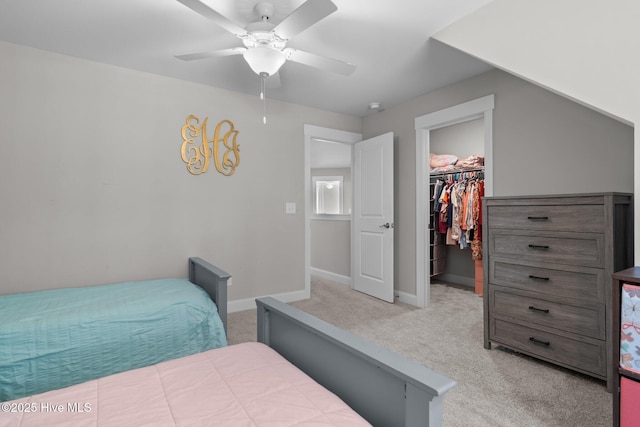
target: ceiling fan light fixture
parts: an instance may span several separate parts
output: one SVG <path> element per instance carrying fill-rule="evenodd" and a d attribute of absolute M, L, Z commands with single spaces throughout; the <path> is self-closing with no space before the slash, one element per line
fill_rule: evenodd
<path fill-rule="evenodd" d="M 262 76 L 264 74 L 270 76 L 276 73 L 284 63 L 286 59 L 285 55 L 280 51 L 266 46 L 257 46 L 246 50 L 243 54 L 245 60 L 253 71 L 258 75 Z"/>

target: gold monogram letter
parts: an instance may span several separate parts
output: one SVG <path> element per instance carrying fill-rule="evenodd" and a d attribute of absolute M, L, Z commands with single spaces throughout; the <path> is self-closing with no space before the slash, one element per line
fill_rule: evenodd
<path fill-rule="evenodd" d="M 210 140 L 207 137 L 207 131 L 206 129 L 208 118 L 205 118 L 199 127 L 199 120 L 195 115 L 189 115 L 186 119 L 181 131 L 183 140 L 181 148 L 181 155 L 182 159 L 187 165 L 189 172 L 195 175 L 201 174 L 207 171 L 212 156 L 217 171 L 226 176 L 232 175 L 240 162 L 239 147 L 237 140 L 237 136 L 240 131 L 235 130 L 233 123 L 228 120 L 224 120 L 217 124 L 214 134 L 214 138 Z M 197 146 L 195 140 L 200 136 L 200 144 Z M 220 149 L 225 149 L 221 157 L 220 154 Z M 221 141 L 223 146 L 219 146 Z"/>

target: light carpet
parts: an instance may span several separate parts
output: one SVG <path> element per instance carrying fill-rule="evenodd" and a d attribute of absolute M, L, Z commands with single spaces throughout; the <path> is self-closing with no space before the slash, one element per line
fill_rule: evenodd
<path fill-rule="evenodd" d="M 483 348 L 483 313 L 482 298 L 468 290 L 442 284 L 431 286 L 431 305 L 421 309 L 397 302 L 390 304 L 357 292 L 348 287 L 315 277 L 312 281 L 311 299 L 292 303 L 297 307 L 326 321 L 417 361 L 455 380 L 458 384 L 444 398 L 444 425 L 452 427 L 512 426 L 591 427 L 612 425 L 612 395 L 608 393 L 604 382 L 523 355 L 493 347 L 491 351 Z M 229 344 L 256 340 L 256 310 L 229 313 Z"/>

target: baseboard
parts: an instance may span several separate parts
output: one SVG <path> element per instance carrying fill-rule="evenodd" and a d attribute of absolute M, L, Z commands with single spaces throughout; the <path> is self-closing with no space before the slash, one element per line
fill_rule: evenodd
<path fill-rule="evenodd" d="M 403 292 L 399 291 L 395 291 L 395 294 L 398 299 L 399 302 L 405 303 L 412 306 L 419 307 L 418 302 L 417 295 L 410 294 Z"/>
<path fill-rule="evenodd" d="M 311 274 L 324 279 L 330 280 L 339 284 L 351 287 L 352 286 L 352 282 L 350 277 L 345 276 L 334 273 L 311 267 Z M 417 303 L 417 296 L 403 292 L 395 291 L 394 294 L 398 299 L 399 302 L 405 303 L 413 306 L 420 307 Z"/>
<path fill-rule="evenodd" d="M 344 285 L 351 286 L 351 277 L 346 276 L 331 272 L 312 267 L 310 269 L 311 276 L 312 275 Z"/>
<path fill-rule="evenodd" d="M 254 297 L 256 298 L 251 298 L 229 301 L 227 307 L 229 313 L 248 310 L 257 308 L 256 307 L 255 299 L 260 297 Z M 271 296 L 283 302 L 288 303 L 311 298 L 308 292 L 304 290 L 299 290 L 301 291 L 296 291 L 278 294 L 268 295 L 263 296 Z"/>
<path fill-rule="evenodd" d="M 311 268 L 311 274 L 325 279 L 330 280 L 342 285 L 351 286 L 351 278 L 322 270 Z M 255 299 L 259 297 L 229 301 L 227 307 L 229 313 L 254 309 L 256 308 Z M 288 303 L 310 298 L 309 292 L 303 290 L 291 292 L 269 295 L 281 301 Z M 394 291 L 395 295 L 399 302 L 405 303 L 413 306 L 420 307 L 417 303 L 417 296 L 399 291 Z"/>

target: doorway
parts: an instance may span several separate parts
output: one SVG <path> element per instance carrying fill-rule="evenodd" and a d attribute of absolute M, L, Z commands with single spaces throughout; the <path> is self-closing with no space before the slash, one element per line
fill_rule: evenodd
<path fill-rule="evenodd" d="M 351 241 L 352 205 L 352 145 L 333 141 L 311 139 L 310 155 L 311 186 L 310 190 L 311 210 L 310 244 L 311 244 L 310 261 L 312 275 L 345 285 L 351 285 Z"/>
<path fill-rule="evenodd" d="M 309 125 L 305 125 L 305 285 L 305 297 L 310 298 L 311 270 L 312 221 L 334 222 L 347 215 L 349 230 L 348 254 L 350 258 L 349 276 L 344 275 L 344 282 L 354 289 L 390 302 L 394 300 L 393 265 L 393 142 L 393 133 L 388 133 L 363 141 L 360 134 Z M 352 192 L 353 214 L 345 212 L 330 215 L 317 209 L 322 203 L 324 210 L 327 199 L 333 199 L 335 186 L 340 183 L 340 175 L 323 175 L 312 181 L 312 148 L 319 143 L 344 145 L 348 144 L 351 154 L 351 163 L 354 183 Z M 343 202 L 333 203 L 329 201 L 330 209 L 348 204 Z"/>
<path fill-rule="evenodd" d="M 485 186 L 485 196 L 493 196 L 493 122 L 494 94 L 425 115 L 415 119 L 416 139 L 416 301 L 417 307 L 423 307 L 429 305 L 430 295 L 431 275 L 428 255 L 431 242 L 427 213 L 429 209 L 429 175 L 430 167 L 429 160 L 431 131 L 442 128 L 479 119 L 483 119 L 485 168 L 484 172 Z"/>
<path fill-rule="evenodd" d="M 362 134 L 309 125 L 304 125 L 305 141 L 305 175 L 304 179 L 305 209 L 305 297 L 310 298 L 311 273 L 344 285 L 351 286 L 351 199 L 351 172 L 353 160 L 353 144 L 362 140 Z M 342 250 L 325 256 L 316 253 L 324 246 L 318 239 L 327 239 L 327 244 L 337 239 Z M 314 247 L 314 261 L 317 265 L 312 268 L 311 251 L 313 235 L 315 235 L 318 248 Z M 348 166 L 345 162 L 345 150 L 349 153 Z M 342 176 L 342 187 L 336 186 L 340 181 Z M 335 268 L 325 267 L 333 264 Z M 315 228 L 312 234 L 312 222 Z M 346 261 L 346 267 L 340 260 Z M 312 179 L 315 174 L 316 179 Z"/>

